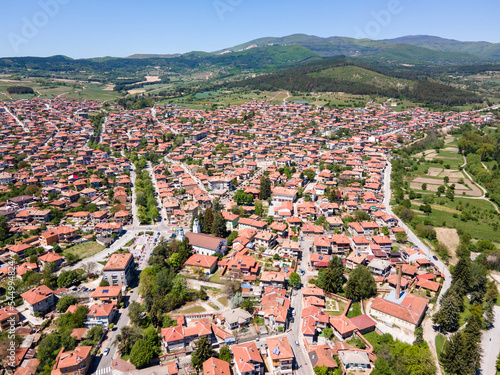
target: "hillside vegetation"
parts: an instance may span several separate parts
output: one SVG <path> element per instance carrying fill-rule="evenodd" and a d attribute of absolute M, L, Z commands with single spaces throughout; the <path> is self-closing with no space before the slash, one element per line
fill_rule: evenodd
<path fill-rule="evenodd" d="M 363 65 L 341 58 L 307 64 L 276 73 L 226 84 L 230 87 L 245 87 L 250 89 L 265 90 L 277 89 L 301 92 L 343 92 L 361 95 L 375 94 L 395 98 L 405 98 L 440 106 L 448 106 L 482 102 L 482 98 L 474 93 L 428 79 L 426 75 L 410 70 L 406 71 L 402 70 L 396 71 L 380 66 L 374 67 Z"/>

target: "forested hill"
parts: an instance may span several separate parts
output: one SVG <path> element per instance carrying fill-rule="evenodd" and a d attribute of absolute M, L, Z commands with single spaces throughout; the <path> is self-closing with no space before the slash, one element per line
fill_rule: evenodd
<path fill-rule="evenodd" d="M 374 94 L 396 98 L 406 98 L 422 102 L 428 102 L 435 105 L 446 106 L 461 105 L 467 103 L 480 103 L 483 99 L 474 93 L 432 80 L 427 74 L 415 69 L 400 69 L 395 70 L 391 67 L 379 65 L 374 66 L 352 61 L 352 59 L 342 58 L 335 58 L 291 68 L 281 72 L 261 76 L 227 84 L 230 87 L 243 87 L 259 90 L 274 90 L 278 89 L 299 92 L 343 92 L 364 95 Z"/>

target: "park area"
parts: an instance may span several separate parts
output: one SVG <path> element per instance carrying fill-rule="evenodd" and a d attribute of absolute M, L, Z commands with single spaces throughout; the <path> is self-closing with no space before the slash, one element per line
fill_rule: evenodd
<path fill-rule="evenodd" d="M 72 246 L 64 250 L 64 256 L 67 256 L 67 254 L 71 254 L 75 256 L 79 259 L 84 259 L 92 256 L 102 251 L 106 247 L 94 241 L 89 241 Z"/>

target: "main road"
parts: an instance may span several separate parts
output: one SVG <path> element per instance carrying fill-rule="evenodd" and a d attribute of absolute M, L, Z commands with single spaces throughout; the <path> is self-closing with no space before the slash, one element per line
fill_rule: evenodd
<path fill-rule="evenodd" d="M 432 261 L 444 276 L 444 280 L 440 295 L 439 303 L 440 303 L 442 295 L 448 290 L 451 285 L 451 281 L 452 277 L 450 272 L 444 263 L 440 261 L 427 245 L 423 243 L 405 223 L 400 220 L 400 226 L 406 231 L 409 241 L 425 252 L 425 253 Z M 388 159 L 384 174 L 384 182 L 383 186 L 384 192 L 384 196 L 383 203 L 388 214 L 396 216 L 392 210 L 390 205 L 391 193 L 391 179 L 392 165 Z"/>

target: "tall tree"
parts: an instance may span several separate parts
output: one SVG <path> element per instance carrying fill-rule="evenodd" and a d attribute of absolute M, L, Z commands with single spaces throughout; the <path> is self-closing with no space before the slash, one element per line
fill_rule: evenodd
<path fill-rule="evenodd" d="M 352 300 L 359 300 L 368 298 L 376 294 L 377 286 L 376 288 L 376 283 L 370 271 L 366 267 L 362 266 L 359 266 L 351 272 L 348 279 L 347 283 L 345 287 L 345 291 L 346 297 Z"/>
<path fill-rule="evenodd" d="M 263 176 L 260 181 L 259 199 L 264 200 L 265 200 L 271 196 L 271 183 L 270 179 L 266 176 Z"/>
<path fill-rule="evenodd" d="M 459 327 L 460 311 L 460 306 L 459 299 L 463 299 L 463 297 L 458 295 L 454 289 L 450 288 L 447 292 L 442 298 L 440 310 L 432 317 L 433 323 L 440 326 L 445 332 L 452 332 L 456 331 Z"/>
<path fill-rule="evenodd" d="M 337 293 L 341 292 L 344 280 L 343 272 L 344 270 L 342 259 L 336 256 L 335 255 L 329 263 L 327 268 L 320 272 L 318 279 L 318 286 L 328 292 L 333 293 Z"/>
<path fill-rule="evenodd" d="M 465 256 L 461 256 L 455 267 L 454 266 L 452 274 L 453 278 L 453 282 L 462 281 L 462 285 L 465 290 L 459 290 L 458 292 L 463 295 L 469 291 L 471 279 L 471 265 L 470 258 Z"/>
<path fill-rule="evenodd" d="M 217 357 L 217 354 L 213 348 L 207 336 L 203 336 L 197 341 L 195 351 L 191 355 L 191 363 L 196 370 L 198 374 L 200 370 L 201 370 L 205 361 L 212 357 Z"/>
<path fill-rule="evenodd" d="M 138 368 L 141 368 L 149 364 L 154 355 L 154 350 L 150 344 L 144 339 L 138 339 L 134 344 L 131 350 L 130 355 L 130 360 L 132 364 Z"/>
<path fill-rule="evenodd" d="M 202 229 L 203 233 L 208 234 L 210 234 L 212 230 L 212 226 L 214 221 L 214 217 L 211 206 L 210 208 L 209 206 L 205 211 L 204 213 L 203 222 L 204 224 Z"/>
<path fill-rule="evenodd" d="M 211 234 L 215 236 L 223 238 L 227 237 L 227 228 L 225 220 L 222 215 L 221 213 L 216 213 L 214 216 L 212 225 Z"/>

